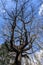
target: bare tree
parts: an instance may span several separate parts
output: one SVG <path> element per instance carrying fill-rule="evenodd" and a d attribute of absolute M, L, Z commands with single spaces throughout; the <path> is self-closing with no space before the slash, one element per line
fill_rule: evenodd
<path fill-rule="evenodd" d="M 29 55 L 27 54 L 31 54 L 35 52 L 34 47 L 36 45 L 37 41 L 39 38 L 38 36 L 40 32 L 39 28 L 40 28 L 38 23 L 41 23 L 39 22 L 40 18 L 39 20 L 36 16 L 38 9 L 35 8 L 31 0 L 13 0 L 11 1 L 15 4 L 14 5 L 13 4 L 14 8 L 12 7 L 10 11 L 6 8 L 6 0 L 5 2 L 1 0 L 2 6 L 3 4 L 3 10 L 4 8 L 5 12 L 3 15 L 3 19 L 5 19 L 5 27 L 2 29 L 4 29 L 3 32 L 3 36 L 5 40 L 5 44 L 8 51 L 11 52 L 15 52 L 16 53 L 15 60 L 15 62 L 11 65 L 21 65 L 21 59 L 22 57 L 26 57 L 29 58 Z M 40 6 L 41 2 L 37 5 Z M 37 45 L 40 47 L 41 47 L 38 43 Z M 37 22 L 37 26 L 36 24 Z"/>

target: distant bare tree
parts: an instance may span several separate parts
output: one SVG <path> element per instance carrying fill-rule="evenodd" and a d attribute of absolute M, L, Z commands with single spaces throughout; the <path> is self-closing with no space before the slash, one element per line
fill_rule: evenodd
<path fill-rule="evenodd" d="M 38 24 L 40 23 L 39 20 L 41 20 L 36 17 L 37 13 L 37 10 L 39 10 L 35 8 L 31 0 L 12 0 L 12 1 L 14 4 L 14 8 L 12 7 L 10 11 L 6 8 L 6 3 L 5 5 L 6 1 L 1 0 L 2 6 L 3 4 L 3 9 L 5 10 L 3 16 L 4 21 L 5 19 L 5 26 L 2 28 L 4 29 L 2 33 L 3 33 L 3 36 L 5 40 L 5 44 L 8 51 L 11 52 L 15 52 L 16 53 L 15 60 L 15 62 L 11 65 L 21 65 L 21 58 L 23 57 L 27 57 L 29 60 L 29 55 L 27 54 L 31 54 L 35 52 L 34 48 L 35 50 L 34 46 L 37 44 L 40 48 L 42 47 L 38 44 L 37 43 L 37 42 L 39 39 L 40 34 L 38 33 L 41 33 L 39 29 L 40 28 L 41 29 L 40 25 L 41 27 L 41 25 Z M 41 3 L 40 1 L 40 4 L 38 4 L 39 7 Z M 36 24 L 37 22 L 37 26 Z M 37 49 L 37 46 L 36 47 Z"/>

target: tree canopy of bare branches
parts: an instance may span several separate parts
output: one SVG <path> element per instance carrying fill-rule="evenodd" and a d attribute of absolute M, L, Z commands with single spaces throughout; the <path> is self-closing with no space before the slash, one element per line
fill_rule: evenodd
<path fill-rule="evenodd" d="M 39 0 L 40 2 L 37 6 L 33 6 L 35 5 L 31 2 L 34 2 L 30 0 L 12 0 L 13 6 L 9 6 L 11 7 L 7 8 L 8 3 L 7 5 L 6 2 L 7 4 L 7 0 L 5 1 L 6 0 L 1 0 L 2 6 L 4 10 L 3 16 L 2 17 L 4 20 L 5 21 L 3 29 L 5 30 L 2 30 L 2 34 L 4 39 L 5 39 L 5 45 L 9 53 L 10 52 L 15 52 L 16 54 L 15 61 L 13 65 L 16 64 L 17 65 L 21 65 L 21 59 L 22 57 L 26 57 L 29 58 L 29 55 L 27 54 L 31 54 L 35 52 L 36 51 L 34 47 L 36 46 L 37 49 L 41 48 L 42 49 L 43 49 L 40 44 L 40 43 L 43 44 L 40 40 L 39 42 L 40 36 L 40 34 L 43 32 L 41 27 L 43 26 L 42 24 L 40 26 L 40 20 L 41 22 L 42 23 L 42 19 L 39 18 L 37 14 L 38 14 L 37 11 L 38 13 L 38 8 L 41 4 L 42 2 Z M 9 4 L 11 5 L 12 5 L 10 2 L 9 0 Z"/>

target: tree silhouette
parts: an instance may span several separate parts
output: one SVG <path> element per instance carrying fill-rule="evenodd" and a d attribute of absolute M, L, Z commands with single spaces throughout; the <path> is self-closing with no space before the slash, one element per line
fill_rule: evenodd
<path fill-rule="evenodd" d="M 3 29 L 3 35 L 5 39 L 5 45 L 9 53 L 10 52 L 15 52 L 16 53 L 15 62 L 11 65 L 21 65 L 21 61 L 22 57 L 27 57 L 29 60 L 29 55 L 27 54 L 31 54 L 35 52 L 37 50 L 34 51 L 35 48 L 34 48 L 33 44 L 36 44 L 38 39 L 39 31 L 40 33 L 39 27 L 40 29 L 38 22 L 40 19 L 39 19 L 36 17 L 35 17 L 37 13 L 37 11 L 33 4 L 31 2 L 33 1 L 27 0 L 12 0 L 13 3 L 14 1 L 14 8 L 12 7 L 10 11 L 6 8 L 6 3 L 5 5 L 6 1 L 4 2 L 1 0 L 1 2 L 3 6 L 3 8 L 5 11 L 3 15 L 3 19 L 5 20 L 5 24 L 6 22 L 4 29 L 3 27 L 4 31 Z M 37 45 L 41 48 L 41 47 L 38 43 Z M 40 1 L 40 4 L 38 4 L 39 7 L 41 3 Z M 36 22 L 37 24 L 37 26 L 35 26 Z M 35 24 L 34 23 L 35 21 Z M 27 51 L 28 51 L 28 52 L 27 53 Z M 30 51 L 31 51 L 31 52 L 30 53 Z"/>

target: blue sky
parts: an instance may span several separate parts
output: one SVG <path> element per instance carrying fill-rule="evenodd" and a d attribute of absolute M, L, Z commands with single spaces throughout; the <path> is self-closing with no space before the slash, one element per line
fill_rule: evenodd
<path fill-rule="evenodd" d="M 41 0 L 30 0 L 31 1 L 31 3 L 34 9 L 37 10 L 34 13 L 37 11 L 37 13 L 36 14 L 35 17 L 36 17 L 35 21 L 34 21 L 35 23 L 33 23 L 33 25 L 37 25 L 37 22 L 36 21 L 39 19 L 39 22 L 38 23 L 39 25 L 38 26 L 40 27 L 40 25 L 43 26 L 43 20 L 40 22 L 40 18 L 43 17 L 42 15 L 41 12 L 43 13 L 42 10 L 43 10 L 43 2 L 40 4 L 40 2 Z M 2 35 L 2 28 L 4 28 L 4 23 L 5 23 L 5 20 L 2 17 L 4 12 L 5 13 L 5 11 L 2 5 L 1 0 L 0 0 L 0 44 L 2 44 L 4 42 L 4 39 Z M 5 3 L 6 4 L 6 7 L 8 11 L 12 10 L 15 6 L 14 2 L 11 2 L 11 0 L 2 0 L 2 1 L 8 1 Z M 39 43 L 39 42 L 43 42 L 43 31 L 41 33 L 37 42 L 34 43 Z M 36 50 L 36 47 L 37 45 L 34 45 L 34 49 Z M 21 23 L 19 23 L 19 26 L 21 26 Z M 43 47 L 43 44 L 41 45 Z M 11 4 L 13 4 L 11 5 Z M 4 29 L 3 30 L 4 31 Z M 42 1 L 43 1 L 43 0 Z M 39 4 L 40 4 L 40 5 Z M 40 22 L 40 23 L 39 23 Z M 33 26 L 34 27 L 34 26 Z"/>
<path fill-rule="evenodd" d="M 5 13 L 5 11 L 0 0 L 0 43 L 3 43 L 3 39 L 1 37 L 1 28 L 3 28 L 4 22 L 4 20 L 2 18 L 3 13 Z M 40 9 L 41 5 L 39 6 L 38 5 L 40 4 L 40 0 L 30 0 L 32 4 L 33 8 L 37 8 L 35 10 L 37 11 L 36 17 L 40 17 L 41 13 L 40 14 L 39 16 L 39 10 L 40 10 L 43 9 L 43 7 Z M 13 2 L 10 1 L 12 0 L 6 0 L 6 7 L 9 11 L 13 9 L 15 5 L 15 3 Z M 5 0 L 3 0 L 1 1 L 5 1 Z M 41 40 L 43 40 L 42 37 Z M 12 4 L 12 5 L 11 6 L 11 4 Z M 20 25 L 20 24 L 19 23 L 19 25 Z M 42 0 L 42 1 L 43 1 L 43 0 Z M 38 7 L 37 7 L 37 6 L 38 6 Z"/>

